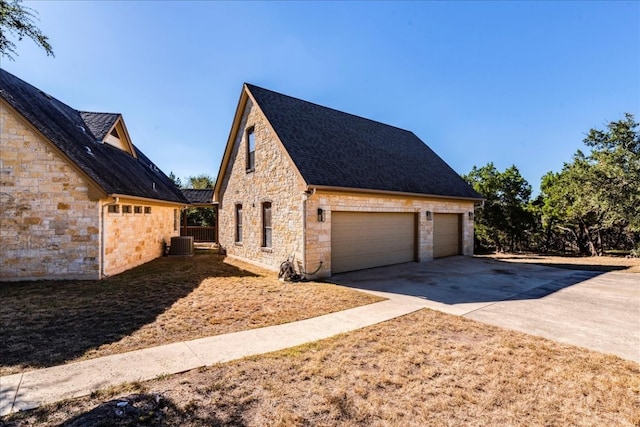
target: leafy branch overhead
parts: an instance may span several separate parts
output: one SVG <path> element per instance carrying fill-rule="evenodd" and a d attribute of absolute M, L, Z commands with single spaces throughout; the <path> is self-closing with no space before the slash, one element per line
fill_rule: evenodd
<path fill-rule="evenodd" d="M 37 11 L 28 7 L 22 5 L 22 0 L 0 0 L 0 55 L 14 61 L 17 55 L 16 46 L 12 39 L 22 40 L 26 37 L 30 38 L 39 46 L 44 49 L 48 56 L 55 56 L 51 45 L 47 36 L 33 23 L 38 20 L 37 16 Z"/>

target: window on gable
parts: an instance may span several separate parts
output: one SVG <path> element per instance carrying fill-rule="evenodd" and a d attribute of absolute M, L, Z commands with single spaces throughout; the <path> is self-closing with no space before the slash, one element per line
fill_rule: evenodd
<path fill-rule="evenodd" d="M 120 139 L 119 133 L 118 133 L 116 128 L 114 127 L 112 131 L 111 130 L 110 135 L 116 138 Z"/>
<path fill-rule="evenodd" d="M 262 247 L 268 248 L 272 248 L 272 206 L 271 202 L 265 202 L 262 204 L 263 236 Z"/>
<path fill-rule="evenodd" d="M 242 241 L 242 228 L 243 224 L 242 213 L 242 206 L 241 204 L 237 204 L 235 208 L 235 219 L 236 225 L 235 242 L 237 243 L 241 243 Z"/>
<path fill-rule="evenodd" d="M 252 127 L 247 130 L 246 141 L 247 152 L 246 167 L 247 171 L 253 171 L 255 168 L 255 135 L 254 128 Z"/>

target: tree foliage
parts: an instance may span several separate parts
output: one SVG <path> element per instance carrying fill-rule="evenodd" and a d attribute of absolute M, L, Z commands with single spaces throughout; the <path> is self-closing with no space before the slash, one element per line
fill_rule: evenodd
<path fill-rule="evenodd" d="M 533 227 L 533 216 L 527 207 L 532 191 L 530 184 L 522 177 L 516 166 L 512 166 L 501 172 L 496 169 L 493 163 L 489 163 L 481 168 L 473 167 L 471 172 L 463 178 L 472 185 L 475 190 L 485 197 L 484 207 L 476 213 L 476 237 L 480 246 L 484 248 L 492 248 L 499 251 L 514 250 L 522 246 L 527 239 L 527 235 Z"/>
<path fill-rule="evenodd" d="M 565 234 L 564 240 L 576 246 L 580 253 L 594 255 L 602 255 L 606 249 L 623 249 L 637 245 L 640 228 L 640 134 L 638 130 L 639 125 L 631 114 L 626 114 L 624 119 L 609 123 L 606 130 L 591 129 L 583 141 L 592 151 L 587 155 L 578 150 L 570 163 L 565 163 L 560 173 L 548 173 L 543 179 L 541 189 L 542 221 L 547 231 L 548 244 L 552 236 Z"/>
<path fill-rule="evenodd" d="M 48 39 L 35 24 L 34 21 L 38 19 L 36 11 L 28 7 L 22 6 L 22 0 L 0 0 L 0 56 L 13 60 L 17 55 L 15 43 L 10 39 L 9 35 L 16 38 L 19 42 L 26 37 L 30 38 L 39 46 L 44 49 L 48 56 L 55 56 Z"/>
<path fill-rule="evenodd" d="M 484 207 L 476 215 L 476 235 L 478 243 L 499 250 L 512 250 L 525 249 L 547 251 L 576 251 L 582 254 L 601 255 L 607 250 L 640 248 L 640 126 L 631 114 L 625 114 L 623 119 L 609 123 L 605 130 L 591 129 L 583 141 L 591 151 L 587 154 L 578 149 L 570 162 L 565 163 L 561 171 L 548 173 L 542 177 L 540 195 L 534 200 L 530 200 L 532 187 L 521 177 L 515 165 L 500 173 L 491 162 L 480 169 L 475 167 L 465 178 L 486 200 Z"/>

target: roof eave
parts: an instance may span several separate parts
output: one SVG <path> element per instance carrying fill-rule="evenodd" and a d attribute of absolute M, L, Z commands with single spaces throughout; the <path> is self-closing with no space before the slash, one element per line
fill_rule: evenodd
<path fill-rule="evenodd" d="M 175 206 L 190 206 L 189 202 L 172 201 L 160 199 L 147 198 L 145 197 L 128 195 L 126 194 L 113 193 L 108 195 L 109 198 L 114 198 L 136 200 L 146 202 L 159 204 L 163 204 Z"/>
<path fill-rule="evenodd" d="M 481 198 L 471 197 L 448 195 L 404 192 L 387 190 L 345 187 L 309 184 L 307 187 L 308 190 L 326 191 L 345 192 L 355 193 L 378 194 L 401 196 L 407 197 L 434 198 L 455 200 L 482 201 L 485 199 Z"/>

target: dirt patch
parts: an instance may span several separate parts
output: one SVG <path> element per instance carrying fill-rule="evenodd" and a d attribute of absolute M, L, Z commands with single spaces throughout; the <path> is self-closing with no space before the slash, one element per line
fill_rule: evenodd
<path fill-rule="evenodd" d="M 276 273 L 238 262 L 225 262 L 223 256 L 202 251 L 192 257 L 165 257 L 102 281 L 52 281 L 21 283 L 0 283 L 0 375 L 140 349 L 169 343 L 296 321 L 379 301 L 378 297 L 328 283 L 311 282 L 291 284 L 278 281 Z"/>
<path fill-rule="evenodd" d="M 559 268 L 594 271 L 619 271 L 627 273 L 640 273 L 640 258 L 633 258 L 610 256 L 601 256 L 597 257 L 583 256 L 562 256 L 529 254 L 492 254 L 488 255 L 476 255 L 476 257 L 493 259 L 501 261 L 519 263 L 530 263 Z"/>
<path fill-rule="evenodd" d="M 423 310 L 403 317 L 326 340 L 266 355 L 214 366 L 100 393 L 90 397 L 62 402 L 5 418 L 7 426 L 25 426 L 34 423 L 46 426 L 97 425 L 97 414 L 110 416 L 102 425 L 261 426 L 299 426 L 322 425 L 362 426 L 413 425 L 623 425 L 636 426 L 640 421 L 640 370 L 638 364 L 598 353 L 428 310 Z M 127 400 L 134 406 L 131 417 L 118 416 L 116 402 Z M 128 396 L 133 393 L 143 396 L 137 401 Z"/>

